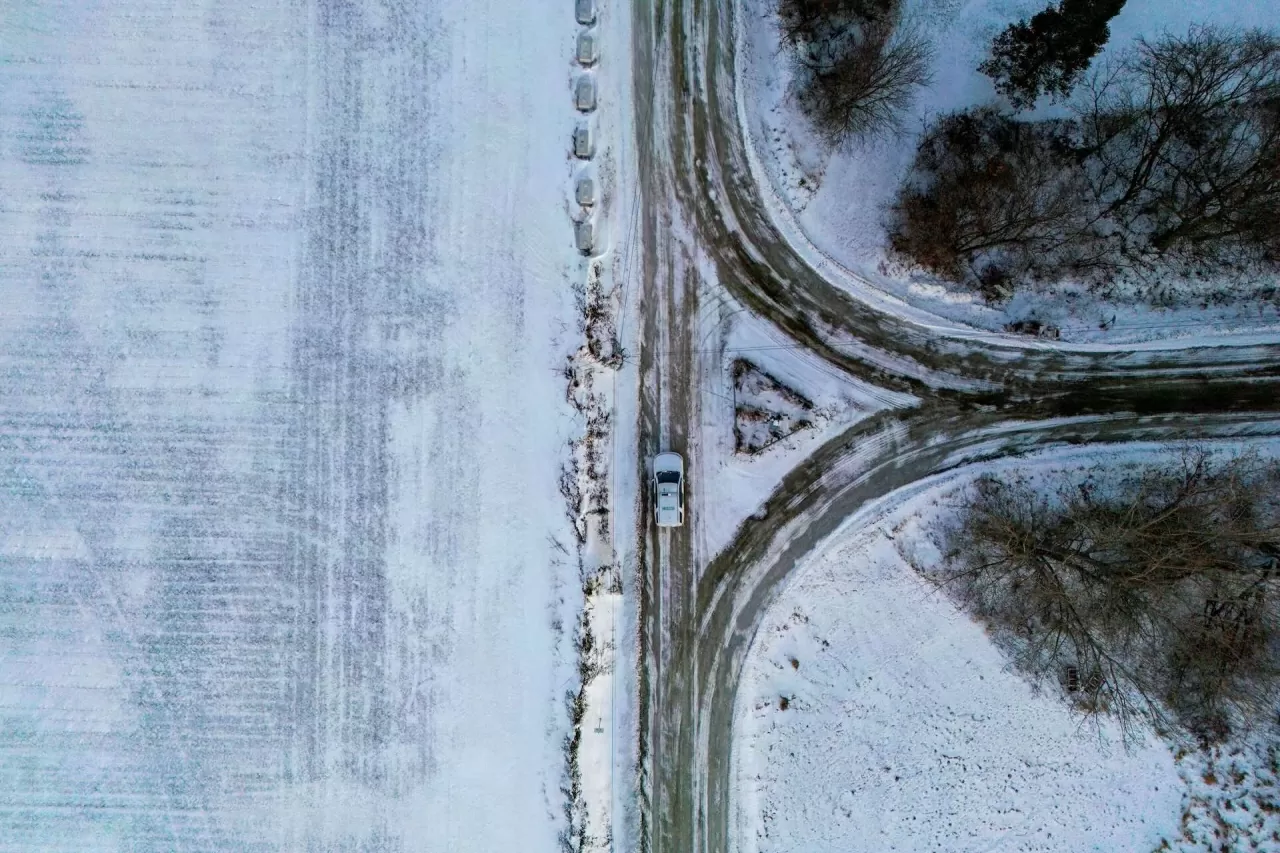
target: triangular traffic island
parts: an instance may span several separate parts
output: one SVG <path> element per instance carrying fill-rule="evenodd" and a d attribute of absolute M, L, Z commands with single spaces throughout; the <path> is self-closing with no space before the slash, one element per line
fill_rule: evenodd
<path fill-rule="evenodd" d="M 749 360 L 740 358 L 732 362 L 735 452 L 750 456 L 758 455 L 776 443 L 800 431 L 814 427 L 814 403 Z"/>

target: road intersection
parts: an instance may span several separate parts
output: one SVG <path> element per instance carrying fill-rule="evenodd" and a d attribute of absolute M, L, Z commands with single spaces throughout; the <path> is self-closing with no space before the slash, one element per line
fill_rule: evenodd
<path fill-rule="evenodd" d="M 642 527 L 640 562 L 644 575 L 641 608 L 641 846 L 648 853 L 726 853 L 733 792 L 730 771 L 733 710 L 741 666 L 766 606 L 789 572 L 823 539 L 859 511 L 918 480 L 969 462 L 1063 444 L 1280 435 L 1280 345 L 1120 348 L 1059 345 L 911 322 L 828 281 L 804 261 L 772 224 L 754 183 L 738 119 L 734 77 L 734 0 L 652 0 L 634 6 L 636 128 L 646 129 L 641 144 L 640 387 L 640 466 L 660 450 L 678 450 L 689 460 L 689 526 L 668 532 Z M 698 341 L 699 318 L 722 301 L 748 310 L 849 378 L 912 396 L 916 406 L 890 409 L 846 429 L 789 473 L 758 515 L 742 525 L 726 549 L 710 554 L 699 526 L 700 378 L 706 369 L 725 369 Z"/>

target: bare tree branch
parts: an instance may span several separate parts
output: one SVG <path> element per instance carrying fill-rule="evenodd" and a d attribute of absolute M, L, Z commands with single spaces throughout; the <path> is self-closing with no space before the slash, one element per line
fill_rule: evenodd
<path fill-rule="evenodd" d="M 834 146 L 859 137 L 873 136 L 897 128 L 900 115 L 909 105 L 916 88 L 929 84 L 932 46 L 913 29 L 902 25 L 899 0 L 780 0 L 779 12 L 784 40 L 790 45 L 796 66 L 797 100 L 825 141 Z"/>

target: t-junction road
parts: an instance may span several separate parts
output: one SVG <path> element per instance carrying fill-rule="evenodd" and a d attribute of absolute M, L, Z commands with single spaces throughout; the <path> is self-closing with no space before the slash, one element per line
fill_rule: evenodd
<path fill-rule="evenodd" d="M 690 526 L 665 534 L 648 525 L 640 550 L 646 573 L 642 609 L 642 850 L 658 853 L 725 853 L 734 793 L 730 773 L 733 709 L 742 663 L 771 595 L 806 554 L 854 513 L 922 478 L 974 461 L 1069 443 L 1278 435 L 1280 345 L 1121 349 L 1061 346 L 909 322 L 829 282 L 808 266 L 771 223 L 748 166 L 734 92 L 734 0 L 654 0 L 634 6 L 636 128 L 642 129 L 641 388 L 640 465 L 660 450 L 677 450 L 688 457 Z M 782 335 L 852 378 L 915 397 L 915 407 L 891 410 L 851 427 L 789 473 L 758 516 L 743 524 L 723 552 L 710 554 L 699 515 L 701 382 L 706 370 L 724 370 L 722 354 L 703 348 L 700 330 L 726 301 L 755 313 Z"/>

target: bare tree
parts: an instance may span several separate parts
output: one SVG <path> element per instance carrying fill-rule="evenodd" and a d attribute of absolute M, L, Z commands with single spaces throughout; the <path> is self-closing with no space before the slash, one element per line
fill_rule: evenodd
<path fill-rule="evenodd" d="M 1036 492 L 1028 484 L 985 478 L 977 483 L 948 536 L 948 560 L 933 576 L 997 631 L 1024 670 L 1041 677 L 1070 666 L 1081 674 L 1082 706 L 1092 714 L 1115 710 L 1126 723 L 1139 711 L 1163 719 L 1171 715 L 1205 739 L 1223 736 L 1232 720 L 1248 723 L 1271 714 L 1280 684 L 1280 565 L 1280 498 L 1280 467 L 1246 455 L 1216 464 L 1205 451 L 1192 450 L 1168 465 L 1154 466 L 1110 489 L 1092 483 L 1059 481 L 1055 493 Z"/>
<path fill-rule="evenodd" d="M 898 27 L 893 20 L 877 20 L 864 27 L 862 36 L 827 68 L 809 71 L 809 80 L 800 90 L 799 101 L 827 142 L 835 146 L 851 138 L 875 135 L 898 128 L 901 114 L 910 104 L 916 89 L 930 83 L 931 45 L 916 32 Z"/>
<path fill-rule="evenodd" d="M 929 83 L 932 46 L 913 29 L 902 25 L 899 0 L 780 0 L 779 12 L 784 40 L 790 45 L 796 67 L 796 98 L 823 138 L 834 146 L 856 137 L 873 135 L 896 127 L 916 88 Z"/>
<path fill-rule="evenodd" d="M 1117 223 L 1135 249 L 1159 255 L 1175 251 L 1204 261 L 1238 248 L 1258 249 L 1272 258 L 1280 258 L 1280 85 L 1280 38 L 1259 31 L 1231 32 L 1198 26 L 1183 38 L 1167 37 L 1155 42 L 1139 41 L 1135 54 L 1095 78 L 1081 111 L 1082 151 L 1088 157 L 1102 214 Z"/>
<path fill-rule="evenodd" d="M 1102 285 L 1127 271 L 1158 272 L 1176 261 L 1180 267 L 1210 273 L 1251 263 L 1280 263 L 1280 38 L 1257 31 L 1238 33 L 1198 27 L 1184 37 L 1139 42 L 1132 53 L 1095 74 L 1079 101 L 1076 121 L 1019 122 L 988 107 L 942 118 L 922 138 L 914 168 L 894 204 L 890 235 L 893 248 L 931 270 L 979 283 L 988 294 L 1008 292 L 1000 281 L 1015 277 L 1052 278 L 1069 273 Z"/>
<path fill-rule="evenodd" d="M 825 69 L 847 52 L 851 43 L 857 40 L 867 24 L 895 18 L 902 0 L 778 0 L 778 19 L 781 23 L 783 40 L 794 49 L 800 61 L 811 68 Z"/>
<path fill-rule="evenodd" d="M 783 39 L 794 51 L 797 61 L 804 67 L 818 71 L 828 70 L 861 39 L 863 29 L 869 24 L 895 18 L 901 0 L 779 0 L 778 13 Z"/>

